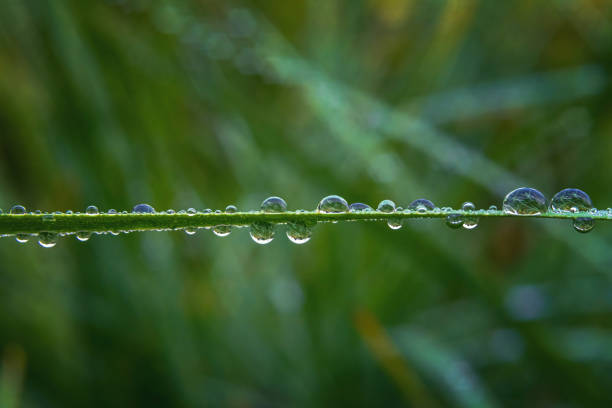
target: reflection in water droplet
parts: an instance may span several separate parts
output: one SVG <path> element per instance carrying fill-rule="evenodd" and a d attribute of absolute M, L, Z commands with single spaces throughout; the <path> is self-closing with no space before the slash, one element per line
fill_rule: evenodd
<path fill-rule="evenodd" d="M 272 241 L 275 233 L 274 229 L 274 224 L 267 222 L 254 222 L 250 227 L 250 236 L 256 243 L 261 244 L 267 244 Z"/>
<path fill-rule="evenodd" d="M 29 234 L 25 234 L 21 233 L 23 234 L 16 234 L 16 241 L 20 243 L 27 243 L 29 240 L 31 235 Z"/>
<path fill-rule="evenodd" d="M 546 199 L 542 193 L 532 188 L 523 187 L 514 190 L 507 194 L 503 202 L 503 210 L 505 214 L 520 215 L 537 215 L 546 212 Z"/>
<path fill-rule="evenodd" d="M 592 218 L 586 217 L 578 217 L 580 218 L 575 218 L 573 221 L 573 226 L 575 230 L 582 233 L 586 233 L 590 231 L 594 228 L 594 221 Z"/>
<path fill-rule="evenodd" d="M 463 225 L 462 223 L 463 228 L 468 230 L 475 229 L 478 225 L 479 217 L 471 215 L 464 215 L 463 218 Z M 462 210 L 468 212 L 475 212 L 476 208 L 472 202 L 464 202 L 462 206 Z"/>
<path fill-rule="evenodd" d="M 291 222 L 287 225 L 287 229 L 286 234 L 290 241 L 296 244 L 303 244 L 309 241 L 312 235 L 313 227 L 317 224 L 314 222 L 299 221 L 297 222 Z"/>
<path fill-rule="evenodd" d="M 39 241 L 38 241 L 41 246 L 45 248 L 51 248 L 55 246 L 57 242 L 57 233 L 51 232 L 40 232 L 39 235 Z"/>
<path fill-rule="evenodd" d="M 278 213 L 287 211 L 287 205 L 284 199 L 276 196 L 271 196 L 273 197 L 266 198 L 262 203 L 260 208 L 262 212 L 269 213 Z"/>
<path fill-rule="evenodd" d="M 419 212 L 423 213 L 428 211 L 432 211 L 435 207 L 434 203 L 429 200 L 425 199 L 419 199 L 415 200 L 409 204 L 408 209 Z"/>
<path fill-rule="evenodd" d="M 331 195 L 323 198 L 320 202 L 317 208 L 318 211 L 322 213 L 339 213 L 348 211 L 348 205 L 347 201 L 343 198 L 339 196 L 335 195 Z"/>
<path fill-rule="evenodd" d="M 369 205 L 362 203 L 352 203 L 349 207 L 349 211 L 352 212 L 358 212 L 367 211 L 371 211 L 372 209 Z"/>
<path fill-rule="evenodd" d="M 134 206 L 132 212 L 135 213 L 155 213 L 155 209 L 151 206 L 147 204 L 143 203 L 142 204 L 138 204 Z"/>
<path fill-rule="evenodd" d="M 384 200 L 379 203 L 379 204 L 377 208 L 377 211 L 388 213 L 394 212 L 396 207 L 394 202 L 390 200 Z"/>
<path fill-rule="evenodd" d="M 86 214 L 91 215 L 95 215 L 99 214 L 98 208 L 95 206 L 91 205 L 86 208 Z"/>
<path fill-rule="evenodd" d="M 559 192 L 551 199 L 550 206 L 551 211 L 558 212 L 580 212 L 587 211 L 592 208 L 592 202 L 588 194 L 578 189 L 568 188 Z"/>
<path fill-rule="evenodd" d="M 24 206 L 18 205 L 14 205 L 10 210 L 10 214 L 17 215 L 22 215 L 26 213 L 26 210 Z"/>
<path fill-rule="evenodd" d="M 458 229 L 462 227 L 463 223 L 463 217 L 459 214 L 449 214 L 446 218 L 446 225 L 452 229 Z"/>
<path fill-rule="evenodd" d="M 77 240 L 84 242 L 89 240 L 92 234 L 91 232 L 85 231 L 81 231 L 80 233 L 79 231 L 76 235 Z"/>

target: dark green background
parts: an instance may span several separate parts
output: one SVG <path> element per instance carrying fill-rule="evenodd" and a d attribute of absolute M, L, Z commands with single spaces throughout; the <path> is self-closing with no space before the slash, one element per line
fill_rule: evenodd
<path fill-rule="evenodd" d="M 0 7 L 0 205 L 5 211 L 17 202 L 30 209 L 83 211 L 87 205 L 123 210 L 145 201 L 157 209 L 222 208 L 231 203 L 242 209 L 256 209 L 267 195 L 284 196 L 291 209 L 313 209 L 322 196 L 334 194 L 373 205 L 388 197 L 403 206 L 421 196 L 455 208 L 470 199 L 481 209 L 501 202 L 506 191 L 525 184 L 540 189 L 548 198 L 565 186 L 587 190 L 598 209 L 612 206 L 612 110 L 609 79 L 612 44 L 612 3 L 602 0 L 506 1 L 460 0 L 149 1 L 5 0 Z M 244 229 L 220 239 L 207 230 L 192 236 L 179 232 L 95 236 L 86 244 L 65 237 L 52 249 L 0 239 L 0 406 L 5 407 L 156 406 L 195 407 L 359 406 L 556 407 L 610 406 L 612 402 L 612 226 L 599 223 L 591 234 L 577 234 L 568 223 L 554 220 L 489 219 L 473 231 L 452 231 L 436 220 L 410 221 L 397 232 L 380 223 L 348 223 L 319 225 L 310 243 L 300 246 L 289 243 L 281 230 L 267 247 L 255 244 Z"/>

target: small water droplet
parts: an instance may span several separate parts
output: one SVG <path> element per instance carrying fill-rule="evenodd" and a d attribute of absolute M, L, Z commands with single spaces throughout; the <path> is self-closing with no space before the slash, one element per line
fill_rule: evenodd
<path fill-rule="evenodd" d="M 592 202 L 588 194 L 578 189 L 568 188 L 559 192 L 551 199 L 550 206 L 551 211 L 556 212 L 579 212 L 588 211 L 592 206 Z"/>
<path fill-rule="evenodd" d="M 115 209 L 109 209 L 107 213 L 112 215 L 113 214 L 117 214 L 117 210 Z"/>
<path fill-rule="evenodd" d="M 45 222 L 52 222 L 56 221 L 54 214 L 45 214 L 43 215 L 42 216 L 42 221 Z"/>
<path fill-rule="evenodd" d="M 14 205 L 10 210 L 10 214 L 15 215 L 22 215 L 26 213 L 26 210 L 24 206 L 20 205 Z"/>
<path fill-rule="evenodd" d="M 207 208 L 202 211 L 202 212 L 206 214 L 212 213 L 213 212 L 212 209 L 208 208 Z"/>
<path fill-rule="evenodd" d="M 272 196 L 265 199 L 262 203 L 260 208 L 262 212 L 269 213 L 278 213 L 287 211 L 287 205 L 284 199 L 276 196 Z"/>
<path fill-rule="evenodd" d="M 98 215 L 99 213 L 98 207 L 91 205 L 86 208 L 86 214 L 91 215 Z"/>
<path fill-rule="evenodd" d="M 582 233 L 586 233 L 590 231 L 594 228 L 594 221 L 592 218 L 586 217 L 578 217 L 573 220 L 573 226 L 575 230 Z"/>
<path fill-rule="evenodd" d="M 53 232 L 40 232 L 39 235 L 39 241 L 38 241 L 41 246 L 45 248 L 50 248 L 54 247 L 57 243 L 57 240 L 58 234 Z"/>
<path fill-rule="evenodd" d="M 390 213 L 395 211 L 395 203 L 392 201 L 387 199 L 380 202 L 377 208 L 377 211 L 386 213 Z"/>
<path fill-rule="evenodd" d="M 371 211 L 372 209 L 369 205 L 362 203 L 352 203 L 349 207 L 349 211 L 352 212 L 358 212 L 367 211 Z"/>
<path fill-rule="evenodd" d="M 31 234 L 25 234 L 21 233 L 23 234 L 16 234 L 16 241 L 19 243 L 27 243 L 29 240 L 31 236 Z"/>
<path fill-rule="evenodd" d="M 589 210 L 590 214 L 596 215 L 598 213 L 598 209 L 596 208 L 592 208 Z"/>
<path fill-rule="evenodd" d="M 197 213 L 196 209 L 192 208 L 188 208 L 187 210 L 187 214 L 190 216 L 192 216 L 196 214 Z"/>
<path fill-rule="evenodd" d="M 197 230 L 194 228 L 185 228 L 184 231 L 187 235 L 192 235 L 196 234 Z"/>
<path fill-rule="evenodd" d="M 395 219 L 396 218 L 392 219 L 389 219 L 387 223 L 388 226 L 393 230 L 397 230 L 403 227 L 403 220 L 399 218 Z"/>
<path fill-rule="evenodd" d="M 290 241 L 296 244 L 303 244 L 307 242 L 311 239 L 313 228 L 316 224 L 315 222 L 303 221 L 298 221 L 296 222 L 290 222 L 287 227 L 286 235 Z"/>
<path fill-rule="evenodd" d="M 239 211 L 235 205 L 228 205 L 225 209 L 225 213 L 235 213 Z"/>
<path fill-rule="evenodd" d="M 487 209 L 490 211 L 497 211 L 498 209 L 496 205 L 492 205 Z"/>
<path fill-rule="evenodd" d="M 317 210 L 322 213 L 339 213 L 346 212 L 349 210 L 347 201 L 343 198 L 337 195 L 331 195 L 323 198 L 317 206 Z"/>
<path fill-rule="evenodd" d="M 167 211 L 166 209 L 166 214 L 172 215 L 175 214 L 175 210 L 173 209 L 168 209 Z"/>
<path fill-rule="evenodd" d="M 546 211 L 546 199 L 542 193 L 537 190 L 532 188 L 522 187 L 512 191 L 505 196 L 503 203 L 503 210 L 505 214 L 520 215 L 538 215 Z"/>
<path fill-rule="evenodd" d="M 77 240 L 81 241 L 82 242 L 88 241 L 91 237 L 92 233 L 88 231 L 79 231 L 81 232 L 77 232 L 76 236 Z"/>
<path fill-rule="evenodd" d="M 435 207 L 434 203 L 429 200 L 425 199 L 417 199 L 415 200 L 409 204 L 408 209 L 422 213 L 433 210 Z"/>
<path fill-rule="evenodd" d="M 463 217 L 459 214 L 449 214 L 446 218 L 446 225 L 452 229 L 458 229 L 462 227 L 463 223 Z"/>
<path fill-rule="evenodd" d="M 274 224 L 267 222 L 254 222 L 250 227 L 250 235 L 253 240 L 254 241 L 259 244 L 267 244 L 273 240 L 275 232 Z"/>
<path fill-rule="evenodd" d="M 148 213 L 155 213 L 155 209 L 150 205 L 148 204 L 142 203 L 134 206 L 132 212 L 141 214 Z"/>

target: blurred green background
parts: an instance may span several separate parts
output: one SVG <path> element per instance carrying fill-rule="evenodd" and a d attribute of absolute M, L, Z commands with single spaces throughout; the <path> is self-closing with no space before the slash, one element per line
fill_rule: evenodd
<path fill-rule="evenodd" d="M 468 199 L 481 208 L 500 203 L 507 191 L 525 184 L 539 189 L 549 198 L 563 187 L 578 187 L 588 192 L 598 208 L 612 207 L 612 103 L 609 76 L 612 60 L 612 3 L 606 0 L 500 1 L 470 0 L 299 0 L 293 1 L 5 0 L 0 11 L 0 208 L 23 204 L 29 209 L 83 211 L 87 205 L 123 210 L 145 201 L 157 209 L 222 208 L 229 204 L 253 210 L 270 194 L 284 197 L 292 209 L 315 207 L 320 198 L 331 193 L 373 205 L 388 197 L 403 206 L 423 196 L 439 205 L 457 207 Z M 51 250 L 5 238 L 0 241 L 0 407 L 165 406 L 281 407 L 288 406 L 578 407 L 611 406 L 612 374 L 612 225 L 599 224 L 589 235 L 575 233 L 566 221 L 502 219 L 485 221 L 475 231 L 452 231 L 436 220 L 410 221 L 398 232 L 381 223 L 347 223 L 319 225 L 310 243 L 292 245 L 280 230 L 271 245 L 256 245 L 244 229 L 220 239 L 207 230 L 190 237 L 180 232 L 95 236 L 86 244 L 65 237 Z"/>

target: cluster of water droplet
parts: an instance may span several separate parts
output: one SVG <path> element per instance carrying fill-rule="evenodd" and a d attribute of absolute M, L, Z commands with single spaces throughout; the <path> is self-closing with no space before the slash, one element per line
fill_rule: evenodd
<path fill-rule="evenodd" d="M 594 226 L 594 219 L 587 214 L 601 214 L 593 207 L 589 195 L 578 189 L 571 188 L 563 190 L 554 195 L 547 207 L 547 200 L 542 193 L 532 188 L 522 187 L 509 192 L 503 200 L 502 210 L 505 214 L 519 216 L 536 216 L 548 212 L 553 213 L 588 213 L 572 219 L 574 230 L 584 233 L 591 231 Z M 438 214 L 442 217 L 446 216 L 446 225 L 452 229 L 475 229 L 478 225 L 480 215 L 499 215 L 500 213 L 495 205 L 490 206 L 488 210 L 477 210 L 473 202 L 465 202 L 457 212 L 449 207 L 438 208 L 430 200 L 424 199 L 413 200 L 405 209 L 396 205 L 393 201 L 387 199 L 380 202 L 375 210 L 380 213 L 401 215 L 396 218 L 386 218 L 388 226 L 395 231 L 403 226 L 402 214 Z M 337 195 L 330 195 L 323 198 L 317 205 L 316 212 L 322 214 L 353 213 L 366 213 L 375 211 L 369 205 L 357 202 L 349 205 L 345 199 Z M 88 241 L 93 233 L 87 230 L 75 233 L 60 233 L 43 231 L 36 233 L 20 233 L 15 235 L 17 242 L 26 243 L 33 237 L 37 237 L 39 244 L 47 248 L 55 246 L 58 238 L 67 235 L 75 235 L 79 241 Z M 297 244 L 302 244 L 309 241 L 317 221 L 311 220 L 292 219 L 289 213 L 286 234 L 289 240 Z M 265 219 L 250 224 L 250 235 L 254 241 L 260 244 L 267 244 L 275 238 L 276 223 Z M 280 197 L 274 196 L 266 199 L 262 202 L 259 212 L 266 214 L 287 213 L 287 203 Z M 8 212 L 12 215 L 24 215 L 28 214 L 41 215 L 42 222 L 55 222 L 57 214 L 81 214 L 70 211 L 50 213 L 36 211 L 28 213 L 23 205 L 15 205 Z M 133 207 L 131 214 L 159 214 L 172 215 L 178 213 L 171 209 L 158 213 L 151 205 L 142 203 Z M 211 227 L 216 236 L 225 237 L 231 233 L 233 225 L 221 225 Z M 211 209 L 199 211 L 193 208 L 177 211 L 188 216 L 213 213 Z M 228 205 L 224 211 L 216 210 L 216 214 L 231 214 L 239 212 L 235 205 Z M 94 216 L 101 213 L 95 205 L 86 207 L 85 214 Z M 188 236 L 196 233 L 197 227 L 181 228 Z M 127 210 L 121 212 L 111 209 L 105 214 L 112 215 L 128 214 Z M 105 231 L 96 233 L 110 233 L 117 236 L 120 232 L 128 233 L 132 231 Z M 602 212 L 612 216 L 612 209 Z M 305 210 L 297 210 L 295 214 L 303 213 Z"/>

